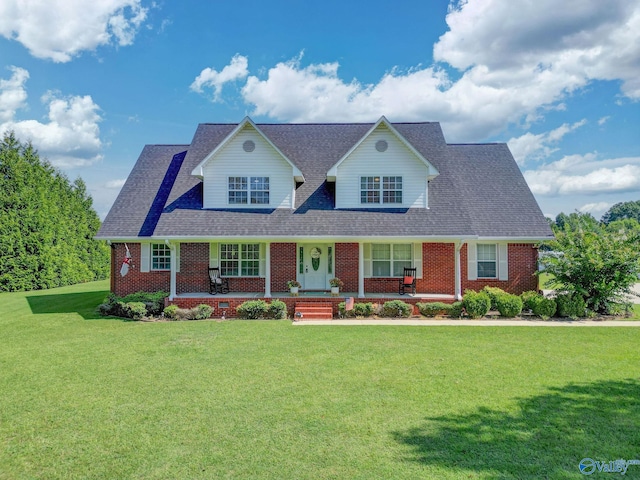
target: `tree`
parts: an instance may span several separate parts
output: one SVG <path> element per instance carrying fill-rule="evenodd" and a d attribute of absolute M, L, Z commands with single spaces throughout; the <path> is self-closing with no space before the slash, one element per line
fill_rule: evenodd
<path fill-rule="evenodd" d="M 617 220 L 634 219 L 640 223 L 640 200 L 636 201 L 621 202 L 614 205 L 602 216 L 602 221 L 605 225 Z"/>
<path fill-rule="evenodd" d="M 41 159 L 31 144 L 23 144 L 10 132 L 0 142 L 0 246 L 0 291 L 12 291 L 48 288 L 105 278 L 109 271 L 109 248 L 103 243 L 93 239 L 101 222 L 92 206 L 92 200 L 83 181 L 79 179 L 72 183 L 59 171 Z"/>
<path fill-rule="evenodd" d="M 631 286 L 637 282 L 640 271 L 640 230 L 628 229 L 604 229 L 593 223 L 591 215 L 577 213 L 572 215 L 571 221 L 564 222 L 564 229 L 558 228 L 555 233 L 556 239 L 547 244 L 556 254 L 543 257 L 540 262 L 545 266 L 545 270 L 554 276 L 554 286 L 560 290 L 579 294 L 584 298 L 589 309 L 599 313 L 609 313 L 613 304 L 624 303 L 624 295 L 630 293 Z"/>

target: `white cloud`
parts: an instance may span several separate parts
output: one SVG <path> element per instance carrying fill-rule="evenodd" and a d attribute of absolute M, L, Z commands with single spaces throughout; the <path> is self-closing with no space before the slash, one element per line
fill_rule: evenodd
<path fill-rule="evenodd" d="M 554 147 L 565 135 L 579 128 L 587 123 L 585 119 L 570 125 L 566 123 L 555 129 L 541 134 L 533 134 L 529 132 L 519 137 L 510 139 L 507 143 L 516 161 L 520 165 L 524 165 L 527 160 L 538 160 L 547 158 L 559 148 Z"/>
<path fill-rule="evenodd" d="M 17 110 L 24 108 L 27 95 L 25 87 L 26 82 L 29 78 L 29 74 L 27 70 L 13 66 L 9 67 L 12 72 L 11 78 L 7 80 L 0 79 L 0 123 L 10 121 L 15 115 Z"/>
<path fill-rule="evenodd" d="M 373 84 L 364 84 L 355 79 L 346 81 L 339 76 L 337 62 L 302 64 L 302 55 L 267 69 L 266 75 L 249 74 L 245 62 L 238 68 L 231 68 L 247 58 L 237 54 L 229 65 L 219 72 L 212 68 L 204 69 L 190 87 L 197 92 L 207 85 L 214 90 L 214 100 L 218 99 L 224 83 L 247 78 L 241 93 L 245 102 L 253 106 L 252 115 L 265 115 L 281 121 L 374 121 L 383 113 L 392 121 L 437 120 L 441 122 L 448 141 L 477 141 L 500 133 L 510 124 L 520 125 L 536 121 L 547 111 L 566 109 L 564 99 L 593 80 L 620 80 L 623 94 L 634 100 L 640 96 L 640 0 L 569 0 L 559 3 L 554 0 L 521 3 L 498 0 L 461 0 L 453 6 L 447 16 L 449 29 L 434 46 L 434 57 L 440 64 L 401 71 L 393 68 Z M 461 75 L 454 81 L 445 70 L 450 66 L 459 70 Z M 557 141 L 550 136 L 543 138 L 548 144 Z M 560 129 L 555 135 L 564 135 Z"/>
<path fill-rule="evenodd" d="M 29 75 L 26 70 L 14 67 L 11 80 L 0 80 L 0 132 L 13 131 L 20 140 L 32 142 L 42 156 L 48 158 L 51 163 L 59 167 L 91 165 L 102 158 L 101 152 L 103 145 L 100 139 L 99 123 L 101 119 L 98 105 L 94 103 L 90 96 L 63 96 L 59 93 L 49 92 L 40 100 L 48 107 L 48 121 L 44 123 L 34 119 L 22 120 L 16 119 L 16 109 L 25 107 L 27 95 L 24 84 Z M 5 95 L 10 100 L 4 101 Z"/>
<path fill-rule="evenodd" d="M 607 202 L 598 202 L 596 203 L 589 203 L 582 206 L 577 210 L 583 213 L 591 213 L 594 217 L 598 218 L 612 206 L 612 204 Z"/>
<path fill-rule="evenodd" d="M 58 62 L 67 62 L 82 52 L 95 50 L 99 46 L 114 43 L 121 46 L 130 45 L 140 27 L 146 18 L 148 9 L 141 7 L 141 0 L 93 0 L 89 2 L 82 0 L 3 0 L 0 4 L 0 35 L 17 41 L 24 45 L 33 56 Z"/>
<path fill-rule="evenodd" d="M 598 121 L 598 125 L 602 126 L 603 125 L 612 117 L 609 116 L 603 116 L 605 117 L 601 117 Z"/>
<path fill-rule="evenodd" d="M 117 179 L 106 182 L 104 185 L 106 188 L 113 189 L 119 189 L 123 186 L 126 181 L 126 179 Z"/>
<path fill-rule="evenodd" d="M 609 193 L 618 193 L 640 191 L 640 157 L 627 157 L 601 160 L 597 160 L 597 154 L 588 154 L 583 156 L 579 155 L 567 156 L 558 161 L 542 166 L 536 170 L 528 170 L 524 172 L 525 178 L 534 194 L 550 196 L 580 194 L 595 195 Z"/>
<path fill-rule="evenodd" d="M 202 93 L 204 88 L 209 88 L 213 89 L 213 101 L 219 101 L 223 86 L 227 83 L 236 81 L 247 77 L 248 73 L 248 58 L 237 53 L 232 59 L 229 65 L 225 66 L 220 72 L 208 67 L 202 70 L 190 87 L 194 92 Z"/>

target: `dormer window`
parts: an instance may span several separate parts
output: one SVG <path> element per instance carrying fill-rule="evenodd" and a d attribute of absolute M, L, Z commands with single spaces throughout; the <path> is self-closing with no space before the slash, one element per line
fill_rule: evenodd
<path fill-rule="evenodd" d="M 249 204 L 256 205 L 268 205 L 270 200 L 269 195 L 269 177 L 228 177 L 228 203 L 231 205 L 245 205 Z"/>
<path fill-rule="evenodd" d="M 402 204 L 402 176 L 364 176 L 360 178 L 361 182 L 361 204 Z"/>

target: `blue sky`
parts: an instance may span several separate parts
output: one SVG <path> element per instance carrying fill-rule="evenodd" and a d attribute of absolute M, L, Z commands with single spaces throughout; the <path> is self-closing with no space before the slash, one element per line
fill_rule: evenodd
<path fill-rule="evenodd" d="M 598 218 L 614 203 L 640 199 L 640 0 L 544 0 L 516 2 L 509 0 L 400 0 L 396 3 L 343 1 L 306 2 L 290 0 L 227 2 L 220 1 L 72 0 L 4 0 L 0 5 L 0 131 L 14 130 L 21 140 L 31 140 L 41 153 L 73 179 L 80 175 L 86 182 L 100 217 L 104 217 L 145 144 L 189 144 L 199 122 L 239 122 L 248 114 L 255 122 L 374 122 L 383 114 L 391 121 L 439 121 L 449 143 L 507 142 L 545 214 L 588 210 Z"/>

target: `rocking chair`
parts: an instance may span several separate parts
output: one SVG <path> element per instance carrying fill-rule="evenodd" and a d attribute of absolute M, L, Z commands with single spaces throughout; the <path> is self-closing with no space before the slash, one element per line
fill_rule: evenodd
<path fill-rule="evenodd" d="M 403 277 L 399 281 L 399 294 L 404 295 L 406 290 L 408 290 L 415 295 L 416 291 L 416 268 L 411 268 L 405 267 L 404 270 Z"/>
<path fill-rule="evenodd" d="M 210 294 L 214 295 L 218 293 L 224 294 L 229 293 L 229 282 L 228 278 L 221 277 L 220 271 L 220 267 L 214 267 L 207 269 L 209 270 Z"/>

